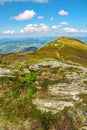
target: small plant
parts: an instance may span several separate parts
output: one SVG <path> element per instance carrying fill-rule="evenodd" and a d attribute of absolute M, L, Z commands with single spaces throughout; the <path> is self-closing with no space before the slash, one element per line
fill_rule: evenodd
<path fill-rule="evenodd" d="M 0 107 L 1 107 L 0 109 L 3 113 L 4 119 L 7 121 L 14 122 L 20 120 L 22 121 L 26 119 L 30 118 L 30 116 L 32 112 L 33 106 L 32 101 L 32 97 L 34 93 L 36 93 L 37 90 L 35 86 L 33 85 L 36 79 L 37 74 L 30 72 L 32 73 L 21 74 L 23 75 L 18 74 L 16 75 L 15 73 L 15 77 L 11 78 L 8 78 L 5 80 L 2 78 L 0 82 L 5 84 L 6 83 L 9 83 L 5 85 L 7 85 L 7 88 L 9 88 L 5 91 L 3 95 L 0 99 Z"/>
<path fill-rule="evenodd" d="M 83 81 L 85 82 L 83 83 L 87 85 L 87 81 Z"/>
<path fill-rule="evenodd" d="M 49 80 L 47 79 L 42 79 L 44 80 L 40 83 L 42 90 L 47 90 L 49 84 Z"/>

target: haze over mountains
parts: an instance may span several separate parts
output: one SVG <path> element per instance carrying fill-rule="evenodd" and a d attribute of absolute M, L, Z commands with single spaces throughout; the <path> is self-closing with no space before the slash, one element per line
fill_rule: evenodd
<path fill-rule="evenodd" d="M 55 37 L 32 37 L 30 38 L 10 38 L 0 39 L 0 54 L 4 54 L 8 53 L 17 52 L 28 51 L 29 50 L 30 51 L 35 50 L 39 48 L 45 44 L 55 39 Z"/>
<path fill-rule="evenodd" d="M 41 47 L 48 43 L 49 42 L 50 42 L 56 39 L 58 37 L 33 37 L 31 38 L 6 38 L 0 39 L 0 54 L 4 54 L 16 52 L 20 52 L 29 51 L 36 50 Z M 76 37 L 76 38 L 81 40 L 85 42 L 87 42 L 87 37 Z"/>

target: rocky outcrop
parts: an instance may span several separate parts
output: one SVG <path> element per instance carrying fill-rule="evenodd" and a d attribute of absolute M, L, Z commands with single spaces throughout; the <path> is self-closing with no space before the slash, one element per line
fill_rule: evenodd
<path fill-rule="evenodd" d="M 33 98 L 33 102 L 37 107 L 39 109 L 42 111 L 46 111 L 47 112 L 51 111 L 52 113 L 56 113 L 61 111 L 66 107 L 72 107 L 74 108 L 76 104 L 84 102 L 83 101 L 83 99 L 78 96 L 81 94 L 87 94 L 87 84 L 85 83 L 87 80 L 87 68 L 84 67 L 80 65 L 76 64 L 70 64 L 62 62 L 56 61 L 50 61 L 46 62 L 43 62 L 35 65 L 31 67 L 33 72 L 34 71 L 42 70 L 43 72 L 41 76 L 43 80 L 44 76 L 45 78 L 49 78 L 49 74 L 51 77 L 53 74 L 54 78 L 57 78 L 58 73 L 59 68 L 60 69 L 63 70 L 62 75 L 64 77 L 69 80 L 67 81 L 63 81 L 63 80 L 58 83 L 50 84 L 48 84 L 48 89 L 44 92 L 39 91 L 36 96 L 34 100 Z M 81 109 L 79 114 L 82 114 L 83 114 L 82 121 L 83 123 L 83 127 L 79 130 L 83 130 L 83 128 L 87 128 L 86 126 L 87 124 L 86 114 L 84 114 L 83 113 L 85 112 L 82 110 Z M 38 83 L 37 85 L 40 90 L 43 87 L 39 85 L 39 82 L 41 81 L 37 81 Z M 51 69 L 54 70 L 54 68 L 57 72 L 57 74 L 55 71 L 54 74 L 51 72 L 50 71 Z M 45 68 L 46 70 L 48 69 L 49 71 L 44 72 Z M 51 80 L 52 78 L 48 79 Z M 37 96 L 38 95 L 40 96 Z"/>
<path fill-rule="evenodd" d="M 0 68 L 0 77 L 6 76 L 10 76 L 13 72 L 12 70 L 4 68 Z"/>
<path fill-rule="evenodd" d="M 70 64 L 62 62 L 61 62 L 54 60 L 53 61 L 43 62 L 42 62 L 38 64 L 33 65 L 35 66 L 31 66 L 30 65 L 29 70 L 33 71 L 37 71 L 42 69 L 40 68 L 47 67 L 56 68 L 60 67 L 67 68 L 71 68 L 69 67 L 80 69 L 78 70 L 82 70 L 86 72 L 87 72 L 87 68 L 83 67 L 78 64 L 73 64 L 75 63 Z"/>

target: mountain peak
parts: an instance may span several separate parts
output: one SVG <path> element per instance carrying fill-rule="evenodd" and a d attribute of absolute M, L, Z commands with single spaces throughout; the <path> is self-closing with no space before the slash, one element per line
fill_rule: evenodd
<path fill-rule="evenodd" d="M 70 37 L 62 36 L 61 36 L 57 39 L 65 39 Z"/>
<path fill-rule="evenodd" d="M 62 36 L 57 39 L 58 41 L 62 41 L 63 42 L 63 41 L 69 43 L 70 42 L 73 43 L 73 44 L 76 43 L 76 44 L 83 43 L 84 45 L 85 43 L 82 41 L 78 39 L 75 38 L 70 38 L 70 37 Z M 77 43 L 76 42 L 77 42 Z"/>
<path fill-rule="evenodd" d="M 56 58 L 56 59 L 59 58 L 57 59 L 67 60 L 80 63 L 87 63 L 87 44 L 77 39 L 71 38 L 64 36 L 62 36 L 57 39 L 47 44 L 43 47 L 41 48 L 37 51 L 40 55 L 41 57 Z"/>

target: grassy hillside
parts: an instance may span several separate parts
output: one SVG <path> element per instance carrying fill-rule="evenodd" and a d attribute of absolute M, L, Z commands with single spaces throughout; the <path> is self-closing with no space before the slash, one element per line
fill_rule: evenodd
<path fill-rule="evenodd" d="M 78 40 L 65 37 L 61 37 L 53 42 L 47 44 L 43 47 L 36 51 L 19 53 L 12 53 L 0 56 L 0 130 L 83 130 L 87 130 L 87 68 L 83 65 L 72 63 L 66 61 L 74 61 L 86 65 L 87 61 L 87 45 L 84 43 Z"/>
<path fill-rule="evenodd" d="M 3 55 L 0 56 L 0 63 L 3 64 L 7 65 L 10 64 L 14 64 L 20 62 L 21 65 L 21 62 L 25 64 L 26 67 L 26 64 L 34 64 L 44 60 L 46 58 L 53 58 L 59 60 L 73 62 L 71 61 L 78 63 L 85 65 L 86 65 L 87 61 L 87 44 L 86 44 L 83 42 L 79 40 L 75 39 L 62 36 L 62 37 L 59 38 L 54 41 L 51 42 L 47 44 L 38 50 L 36 51 L 28 52 L 18 53 L 14 53 Z"/>
<path fill-rule="evenodd" d="M 65 37 L 61 37 L 56 40 L 52 42 L 47 44 L 43 47 L 41 48 L 37 51 L 38 55 L 42 58 L 42 57 L 46 57 L 50 58 L 49 57 L 53 58 L 57 58 L 63 60 L 67 60 L 76 62 L 85 64 L 86 62 L 87 64 L 87 44 L 86 44 L 83 42 L 79 40 L 71 38 Z"/>

